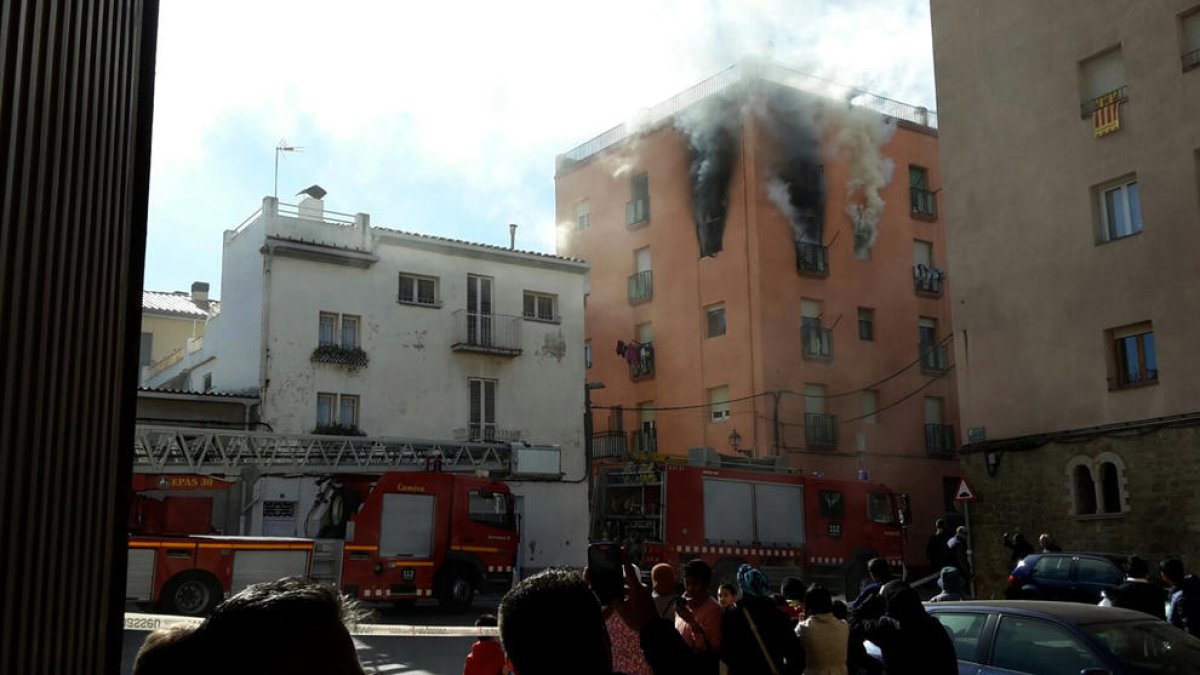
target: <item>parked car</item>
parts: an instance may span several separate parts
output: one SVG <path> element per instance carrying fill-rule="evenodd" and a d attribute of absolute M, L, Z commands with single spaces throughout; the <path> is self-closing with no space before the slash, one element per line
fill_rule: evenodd
<path fill-rule="evenodd" d="M 1104 554 L 1082 553 L 1044 553 L 1029 555 L 1017 564 L 1010 573 L 1004 597 L 1011 599 L 1046 600 L 1097 604 L 1102 598 L 1102 592 L 1123 582 L 1125 574 L 1120 562 L 1122 557 Z"/>
<path fill-rule="evenodd" d="M 1032 601 L 964 601 L 926 604 L 927 611 L 939 620 L 951 636 L 959 662 L 959 675 L 1177 675 L 1200 673 L 1200 640 L 1164 622 L 1131 610 L 1066 602 Z"/>

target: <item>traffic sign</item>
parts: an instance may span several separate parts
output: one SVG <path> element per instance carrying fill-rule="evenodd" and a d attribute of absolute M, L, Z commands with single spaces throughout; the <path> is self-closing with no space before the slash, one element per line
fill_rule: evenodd
<path fill-rule="evenodd" d="M 955 502 L 972 502 L 977 501 L 977 495 L 967 482 L 965 478 L 960 478 L 960 482 L 955 494 Z"/>

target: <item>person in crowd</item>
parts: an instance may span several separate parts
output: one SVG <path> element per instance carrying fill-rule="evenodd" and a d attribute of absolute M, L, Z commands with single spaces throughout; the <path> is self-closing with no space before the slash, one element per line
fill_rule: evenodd
<path fill-rule="evenodd" d="M 639 633 L 631 628 L 616 611 L 614 604 L 602 607 L 602 614 L 609 640 L 613 671 L 626 675 L 653 675 L 641 649 Z M 641 580 L 641 570 L 635 565 L 631 565 L 637 578 Z M 588 582 L 588 570 L 584 568 L 584 580 Z"/>
<path fill-rule="evenodd" d="M 926 613 L 916 592 L 903 581 L 896 580 L 888 583 L 877 594 L 851 613 L 850 625 L 865 638 L 873 642 L 880 648 L 884 670 L 889 675 L 958 675 L 957 659 L 952 641 L 939 621 Z"/>
<path fill-rule="evenodd" d="M 1062 548 L 1058 545 L 1052 536 L 1048 533 L 1043 533 L 1038 537 L 1039 545 L 1039 552 L 1044 553 L 1062 552 Z"/>
<path fill-rule="evenodd" d="M 1151 578 L 1150 564 L 1138 555 L 1130 555 L 1126 562 L 1127 577 L 1121 585 L 1103 591 L 1104 597 L 1099 604 L 1103 606 L 1112 606 L 1136 610 L 1150 615 L 1162 620 L 1166 620 L 1167 591 Z"/>
<path fill-rule="evenodd" d="M 955 535 L 948 541 L 949 560 L 947 564 L 957 568 L 965 584 L 969 581 L 972 575 L 967 550 L 969 545 L 968 540 L 968 529 L 964 526 L 959 526 L 955 531 Z"/>
<path fill-rule="evenodd" d="M 1007 532 L 1003 534 L 1002 541 L 1003 545 L 1010 551 L 1010 556 L 1009 569 L 1013 568 L 1028 555 L 1034 552 L 1033 546 L 1027 540 L 1021 532 L 1015 532 L 1011 537 Z"/>
<path fill-rule="evenodd" d="M 937 518 L 934 523 L 934 532 L 927 543 L 926 552 L 931 569 L 939 569 L 947 564 L 947 558 L 948 554 L 947 545 L 951 535 L 947 527 L 946 521 L 942 518 Z"/>
<path fill-rule="evenodd" d="M 723 610 L 732 607 L 736 603 L 738 594 L 737 589 L 732 583 L 723 583 L 719 586 L 718 593 L 718 600 Z"/>
<path fill-rule="evenodd" d="M 1177 558 L 1168 558 L 1159 565 L 1162 578 L 1169 586 L 1169 605 L 1166 611 L 1167 621 L 1195 636 L 1200 637 L 1200 581 L 1195 576 L 1186 574 L 1182 561 Z"/>
<path fill-rule="evenodd" d="M 794 625 L 803 619 L 805 614 L 805 606 L 806 586 L 801 579 L 794 577 L 787 577 L 782 581 L 780 592 L 786 602 L 784 609 Z"/>
<path fill-rule="evenodd" d="M 930 599 L 930 602 L 934 602 L 955 601 L 967 599 L 967 597 L 964 593 L 964 583 L 958 569 L 952 566 L 946 566 L 940 571 L 937 583 L 942 592 Z"/>
<path fill-rule="evenodd" d="M 709 589 L 712 579 L 712 568 L 702 560 L 694 559 L 685 564 L 683 569 L 685 590 L 684 601 L 676 604 L 675 626 L 684 639 L 695 651 L 705 653 L 714 657 L 720 650 L 722 635 L 721 629 L 722 609 L 719 603 L 711 596 Z"/>
<path fill-rule="evenodd" d="M 651 568 L 651 577 L 654 601 L 660 617 L 673 620 L 675 615 L 675 606 L 679 599 L 677 576 L 673 567 L 666 563 L 660 563 Z"/>
<path fill-rule="evenodd" d="M 497 640 L 490 636 L 479 636 L 478 640 L 473 644 L 464 664 L 463 675 L 505 675 L 505 669 L 506 659 L 502 648 Z M 495 627 L 499 624 L 497 618 L 490 614 L 482 614 L 474 622 L 475 627 Z"/>
<path fill-rule="evenodd" d="M 800 638 L 806 657 L 805 675 L 847 675 L 849 627 L 845 622 L 836 618 L 833 613 L 833 600 L 828 590 L 819 584 L 815 584 L 806 591 L 805 606 L 805 617 L 796 627 L 796 634 Z"/>
<path fill-rule="evenodd" d="M 832 614 L 841 621 L 848 621 L 849 611 L 848 605 L 842 599 L 834 599 L 832 607 Z"/>
<path fill-rule="evenodd" d="M 771 599 L 767 579 L 764 574 L 746 563 L 738 568 L 737 577 L 741 593 L 737 604 L 725 610 L 722 620 L 722 634 L 721 661 L 727 666 L 729 675 L 788 675 L 802 673 L 805 662 L 804 649 L 787 616 L 779 610 Z"/>
<path fill-rule="evenodd" d="M 892 580 L 893 576 L 891 569 L 886 559 L 880 558 L 873 558 L 868 562 L 867 569 L 870 582 L 864 585 L 856 599 L 849 606 L 851 613 L 871 597 L 877 595 L 882 586 Z"/>
<path fill-rule="evenodd" d="M 193 630 L 171 629 L 166 636 L 157 631 L 149 636 L 135 660 L 134 675 L 222 673 L 228 675 L 364 675 L 348 627 L 358 622 L 364 615 L 358 605 L 346 598 L 335 587 L 295 577 L 250 586 L 218 605 L 210 616 Z"/>

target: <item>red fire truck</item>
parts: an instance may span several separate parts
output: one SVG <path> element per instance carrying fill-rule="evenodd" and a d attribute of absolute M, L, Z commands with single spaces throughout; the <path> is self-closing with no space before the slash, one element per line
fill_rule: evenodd
<path fill-rule="evenodd" d="M 412 602 L 430 596 L 452 609 L 466 609 L 480 588 L 510 585 L 518 542 L 511 490 L 502 481 L 440 471 L 404 471 L 379 474 L 333 474 L 322 477 L 311 521 L 320 524 L 315 538 L 235 536 L 214 534 L 213 497 L 235 484 L 205 475 L 137 474 L 129 537 L 127 597 L 131 600 L 155 602 L 162 611 L 191 615 L 207 614 L 225 596 L 256 582 L 296 575 L 337 583 L 347 595 L 366 601 Z"/>
<path fill-rule="evenodd" d="M 884 557 L 902 574 L 904 535 L 901 526 L 908 505 L 905 497 L 876 482 L 835 480 L 771 470 L 745 463 L 737 468 L 728 468 L 728 463 L 717 460 L 699 464 L 661 462 L 610 469 L 602 472 L 597 504 L 601 510 L 598 535 L 623 543 L 633 558 L 647 567 L 663 561 L 676 565 L 699 557 L 714 567 L 714 584 L 733 581 L 737 567 L 744 562 L 760 568 L 777 584 L 784 576 L 796 576 L 808 582 L 822 581 L 831 591 L 853 597 L 866 573 L 866 563 L 873 557 Z"/>

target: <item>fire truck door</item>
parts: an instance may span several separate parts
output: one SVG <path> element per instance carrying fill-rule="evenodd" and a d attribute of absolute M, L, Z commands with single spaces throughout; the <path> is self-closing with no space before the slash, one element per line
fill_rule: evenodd
<path fill-rule="evenodd" d="M 435 511 L 435 496 L 426 494 L 390 493 L 383 495 L 378 554 L 381 558 L 394 557 L 429 558 L 431 554 Z"/>
<path fill-rule="evenodd" d="M 283 577 L 296 576 L 306 576 L 310 552 L 306 550 L 236 550 L 233 564 L 230 593 L 236 593 L 251 584 L 275 580 Z"/>

